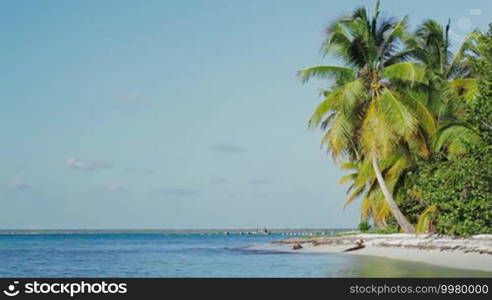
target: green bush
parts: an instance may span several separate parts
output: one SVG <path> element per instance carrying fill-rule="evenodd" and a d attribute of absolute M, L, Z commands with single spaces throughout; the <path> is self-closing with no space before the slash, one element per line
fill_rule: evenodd
<path fill-rule="evenodd" d="M 362 221 L 358 226 L 358 229 L 362 232 L 367 232 L 371 229 L 371 225 L 366 221 Z"/>
<path fill-rule="evenodd" d="M 406 205 L 401 207 L 405 214 L 417 217 L 430 205 L 437 205 L 437 212 L 434 219 L 436 231 L 440 233 L 454 235 L 467 235 L 483 233 L 492 233 L 492 168 L 492 146 L 481 149 L 476 149 L 468 155 L 452 160 L 434 160 L 422 162 L 406 179 L 406 185 L 408 189 Z"/>
<path fill-rule="evenodd" d="M 381 234 L 388 234 L 399 233 L 400 231 L 395 227 L 389 227 L 387 228 L 379 228 L 371 231 L 372 233 Z"/>

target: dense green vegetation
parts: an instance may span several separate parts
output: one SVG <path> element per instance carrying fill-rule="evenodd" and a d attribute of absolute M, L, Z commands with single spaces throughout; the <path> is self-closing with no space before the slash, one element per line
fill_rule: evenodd
<path fill-rule="evenodd" d="M 414 166 L 408 170 L 400 192 L 400 202 L 403 210 L 406 214 L 414 217 L 421 216 L 418 221 L 422 231 L 428 230 L 431 225 L 436 232 L 449 234 L 468 235 L 476 233 L 492 233 L 492 126 L 492 26 L 488 33 L 478 38 L 476 56 L 471 58 L 474 76 L 477 81 L 478 93 L 467 102 L 458 97 L 457 101 L 463 102 L 461 116 L 459 125 L 468 127 L 468 139 L 462 138 L 458 154 L 437 152 L 428 159 L 420 161 Z M 448 139 L 450 143 L 456 141 L 456 136 Z"/>
<path fill-rule="evenodd" d="M 371 229 L 371 225 L 366 221 L 361 221 L 363 222 L 360 222 L 358 226 L 358 230 L 362 232 L 367 232 Z"/>
<path fill-rule="evenodd" d="M 449 32 L 449 25 L 443 26 L 432 20 L 425 21 L 413 31 L 409 30 L 407 19 L 381 18 L 379 1 L 371 17 L 365 8 L 360 8 L 335 20 L 329 27 L 328 36 L 323 45 L 324 54 L 335 56 L 341 65 L 310 67 L 299 72 L 300 79 L 307 81 L 314 77 L 328 80 L 331 86 L 321 94 L 325 97 L 309 121 L 309 127 L 319 127 L 326 132 L 322 141 L 340 166 L 352 172 L 341 179 L 341 183 L 351 182 L 346 205 L 357 198 L 361 198 L 361 229 L 369 230 L 368 220 L 381 232 L 400 230 L 407 232 L 435 232 L 460 235 L 492 233 L 492 28 L 486 33 L 472 32 L 453 53 Z"/>

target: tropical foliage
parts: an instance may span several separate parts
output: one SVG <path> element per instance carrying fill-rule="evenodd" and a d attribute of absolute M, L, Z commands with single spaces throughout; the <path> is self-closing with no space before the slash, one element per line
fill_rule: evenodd
<path fill-rule="evenodd" d="M 425 21 L 411 33 L 407 19 L 382 18 L 379 1 L 372 15 L 363 7 L 335 20 L 328 28 L 328 35 L 322 47 L 323 54 L 335 57 L 340 64 L 310 67 L 300 71 L 299 76 L 303 82 L 316 78 L 329 81 L 328 88 L 321 93 L 324 99 L 317 107 L 308 123 L 309 127 L 319 127 L 325 132 L 321 142 L 329 151 L 342 168 L 350 171 L 340 182 L 350 184 L 346 206 L 360 197 L 362 221 L 372 220 L 377 228 L 398 227 L 405 232 L 423 231 L 436 231 L 455 234 L 467 234 L 490 231 L 491 197 L 492 178 L 486 169 L 474 172 L 480 166 L 477 155 L 486 156 L 490 151 L 492 125 L 491 114 L 491 37 L 474 30 L 453 54 L 448 25 L 444 27 L 432 20 Z M 468 226 L 470 219 L 479 217 L 483 220 L 478 225 Z M 434 191 L 429 190 L 436 184 Z"/>
<path fill-rule="evenodd" d="M 436 152 L 431 159 L 418 162 L 407 174 L 402 192 L 406 191 L 407 195 L 403 198 L 407 205 L 401 209 L 408 214 L 420 214 L 419 221 L 420 231 L 428 230 L 430 225 L 435 226 L 435 231 L 442 233 L 462 235 L 468 235 L 476 233 L 492 233 L 492 126 L 492 61 L 492 27 L 488 34 L 478 37 L 476 55 L 471 58 L 472 69 L 477 83 L 477 91 L 473 98 L 469 99 L 465 97 L 459 98 L 464 104 L 460 122 L 467 131 L 461 134 L 461 142 L 465 147 L 460 149 L 458 156 L 452 149 L 446 152 Z M 454 141 L 460 138 L 455 136 Z"/>

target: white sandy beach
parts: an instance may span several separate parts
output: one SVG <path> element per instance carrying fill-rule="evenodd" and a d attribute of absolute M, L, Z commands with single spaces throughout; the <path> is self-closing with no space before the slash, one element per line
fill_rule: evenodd
<path fill-rule="evenodd" d="M 444 267 L 492 272 L 492 235 L 479 235 L 468 238 L 440 237 L 429 235 L 419 236 L 407 234 L 393 234 L 389 235 L 365 234 L 359 234 L 342 237 L 299 239 L 291 239 L 278 242 L 282 244 L 301 244 L 303 248 L 295 251 L 304 252 L 339 253 L 344 253 L 348 255 L 368 255 L 430 264 Z M 361 249 L 348 252 L 343 251 L 354 246 L 358 240 L 363 240 L 365 247 Z"/>

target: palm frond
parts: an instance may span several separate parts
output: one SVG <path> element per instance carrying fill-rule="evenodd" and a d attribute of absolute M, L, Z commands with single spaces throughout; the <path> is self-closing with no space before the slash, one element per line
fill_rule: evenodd
<path fill-rule="evenodd" d="M 361 99 L 365 97 L 365 88 L 361 80 L 357 79 L 346 84 L 331 92 L 325 100 L 320 104 L 318 106 L 309 121 L 308 124 L 309 127 L 318 126 L 323 119 L 323 117 L 331 111 L 336 110 L 338 111 L 344 108 L 346 108 L 352 105 Z"/>
<path fill-rule="evenodd" d="M 382 73 L 384 77 L 388 78 L 390 80 L 401 80 L 406 81 L 412 84 L 416 82 L 422 83 L 426 84 L 428 82 L 425 73 L 425 68 L 422 64 L 413 62 L 399 62 L 385 67 Z"/>
<path fill-rule="evenodd" d="M 463 97 L 466 101 L 470 101 L 478 92 L 478 83 L 476 79 L 470 78 L 466 78 L 464 79 L 455 79 L 449 82 L 450 87 L 453 94 L 458 97 Z"/>
<path fill-rule="evenodd" d="M 397 93 L 386 88 L 381 95 L 380 101 L 378 101 L 380 114 L 390 128 L 394 131 L 399 135 L 408 138 L 412 136 L 416 129 L 418 122 L 416 118 L 408 108 L 401 100 L 402 97 Z"/>
<path fill-rule="evenodd" d="M 474 132 L 473 130 L 463 123 L 453 123 L 447 125 L 440 129 L 434 143 L 433 148 L 435 152 L 445 151 L 451 156 L 458 156 L 467 153 L 472 145 L 475 145 L 483 143 L 479 135 Z"/>
<path fill-rule="evenodd" d="M 349 196 L 345 201 L 344 206 L 344 208 L 348 206 L 351 202 L 363 193 L 365 188 L 364 186 L 359 186 L 355 188 L 355 189 Z"/>
<path fill-rule="evenodd" d="M 334 117 L 330 127 L 324 136 L 321 141 L 321 146 L 326 145 L 329 151 L 331 152 L 334 159 L 337 160 L 343 152 L 344 153 L 350 147 L 351 143 L 351 137 L 352 125 L 343 113 L 337 113 Z"/>
<path fill-rule="evenodd" d="M 432 205 L 427 208 L 424 211 L 419 217 L 418 222 L 416 226 L 416 232 L 417 234 L 421 234 L 427 232 L 429 229 L 430 224 L 433 216 L 436 214 L 437 210 L 437 206 L 433 205 Z"/>
<path fill-rule="evenodd" d="M 376 100 L 371 102 L 366 112 L 360 133 L 360 142 L 365 154 L 369 157 L 371 157 L 375 154 L 390 153 L 399 139 L 390 122 L 386 122 L 384 114 L 379 107 L 380 100 Z"/>
<path fill-rule="evenodd" d="M 407 90 L 399 94 L 401 95 L 400 99 L 411 111 L 418 120 L 420 125 L 426 132 L 429 136 L 433 136 L 436 132 L 437 128 L 437 121 L 435 116 L 428 105 L 425 103 L 427 96 L 426 94 L 413 91 Z"/>
<path fill-rule="evenodd" d="M 351 180 L 353 180 L 357 177 L 358 173 L 353 173 L 346 175 L 342 177 L 339 181 L 340 184 L 344 184 Z"/>
<path fill-rule="evenodd" d="M 302 81 L 304 83 L 308 81 L 313 78 L 326 79 L 337 80 L 335 81 L 344 82 L 353 81 L 355 76 L 355 72 L 353 69 L 344 67 L 336 66 L 315 66 L 299 71 L 298 75 Z"/>
<path fill-rule="evenodd" d="M 477 53 L 477 44 L 476 46 L 477 41 L 480 36 L 480 33 L 477 29 L 466 36 L 464 40 L 459 48 L 456 52 L 455 56 L 448 69 L 446 76 L 449 78 L 453 78 L 458 74 L 470 69 L 464 62 L 465 56 L 469 53 Z"/>
<path fill-rule="evenodd" d="M 357 164 L 355 162 L 351 161 L 345 161 L 340 164 L 340 168 L 345 169 L 343 170 L 348 170 L 357 168 Z"/>

